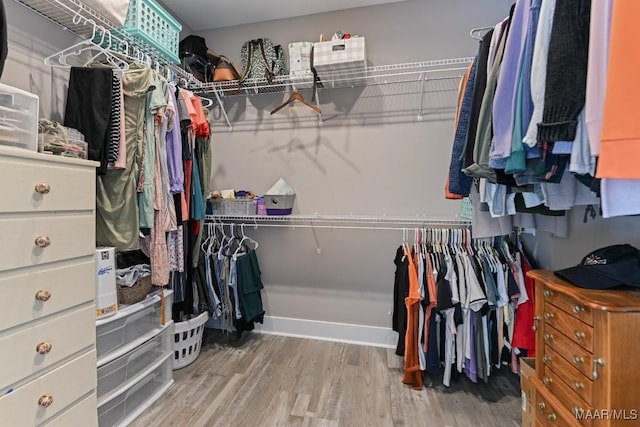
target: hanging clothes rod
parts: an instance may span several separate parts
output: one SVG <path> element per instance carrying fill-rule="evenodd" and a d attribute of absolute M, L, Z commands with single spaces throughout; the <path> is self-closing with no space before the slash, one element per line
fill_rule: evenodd
<path fill-rule="evenodd" d="M 265 225 L 269 224 L 273 226 L 297 227 L 305 225 L 317 227 L 321 224 L 325 224 L 329 228 L 335 228 L 337 224 L 350 224 L 349 227 L 356 225 L 364 229 L 383 229 L 375 224 L 406 226 L 425 226 L 435 228 L 466 228 L 471 227 L 471 221 L 462 219 L 440 219 L 416 216 L 417 217 L 370 216 L 346 215 L 321 215 L 299 215 L 277 216 L 249 215 L 206 215 L 207 221 L 230 222 L 236 222 L 251 225 Z M 394 227 L 391 229 L 400 229 L 403 227 Z M 363 226 L 365 223 L 367 227 Z"/>
<path fill-rule="evenodd" d="M 292 230 L 299 229 L 319 229 L 342 230 L 359 230 L 382 231 L 409 231 L 413 230 L 413 227 L 382 227 L 374 225 L 363 226 L 351 225 L 326 225 L 308 224 L 264 223 L 257 223 L 253 224 L 249 223 L 244 223 L 244 225 L 250 226 L 256 229 L 264 227 L 287 228 L 291 228 Z"/>

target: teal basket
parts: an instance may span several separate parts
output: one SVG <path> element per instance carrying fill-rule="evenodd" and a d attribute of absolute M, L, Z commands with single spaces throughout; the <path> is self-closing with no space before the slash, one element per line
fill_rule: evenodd
<path fill-rule="evenodd" d="M 167 57 L 172 63 L 177 64 L 180 62 L 178 54 L 180 33 L 182 29 L 182 25 L 165 10 L 154 0 L 131 0 L 129 6 L 127 17 L 123 28 L 130 34 L 139 39 L 147 43 Z"/>

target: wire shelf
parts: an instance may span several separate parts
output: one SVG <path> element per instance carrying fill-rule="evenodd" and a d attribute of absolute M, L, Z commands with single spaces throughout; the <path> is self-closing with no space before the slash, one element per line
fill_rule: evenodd
<path fill-rule="evenodd" d="M 15 1 L 56 24 L 86 40 L 91 39 L 94 35 L 96 26 L 103 32 L 109 32 L 110 42 L 116 47 L 113 52 L 128 54 L 133 50 L 142 53 L 152 61 L 160 66 L 166 67 L 182 78 L 186 79 L 188 85 L 197 88 L 199 83 L 188 73 L 176 66 L 172 65 L 172 60 L 164 54 L 149 44 L 131 35 L 99 13 L 79 0 L 15 0 Z"/>
<path fill-rule="evenodd" d="M 354 70 L 346 70 L 323 74 L 318 89 L 325 89 L 379 85 L 385 85 L 397 83 L 419 83 L 436 79 L 459 79 L 468 68 L 468 64 L 474 61 L 472 57 L 459 58 L 377 66 Z M 275 77 L 275 81 L 271 82 L 264 78 L 206 83 L 199 88 L 202 92 L 216 92 L 223 96 L 230 97 L 294 91 L 301 89 L 309 89 L 313 87 L 313 77 L 292 77 L 288 75 Z"/>
<path fill-rule="evenodd" d="M 471 221 L 462 219 L 433 218 L 425 215 L 412 217 L 386 216 L 338 215 L 298 215 L 276 216 L 246 215 L 207 215 L 205 220 L 212 221 L 235 222 L 247 224 L 256 224 L 266 223 L 277 224 L 287 227 L 299 225 L 308 225 L 312 226 L 320 224 L 333 224 L 337 225 L 344 224 L 348 224 L 369 225 L 365 228 L 376 229 L 375 225 L 385 225 L 424 226 L 444 228 L 467 228 L 471 226 Z"/>

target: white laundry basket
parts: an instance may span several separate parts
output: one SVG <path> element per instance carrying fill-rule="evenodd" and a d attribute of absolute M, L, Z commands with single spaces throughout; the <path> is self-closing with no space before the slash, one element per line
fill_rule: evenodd
<path fill-rule="evenodd" d="M 204 312 L 198 316 L 189 320 L 175 323 L 174 344 L 174 352 L 173 369 L 176 370 L 187 366 L 196 360 L 200 352 L 204 329 L 204 325 L 209 318 L 208 312 Z"/>

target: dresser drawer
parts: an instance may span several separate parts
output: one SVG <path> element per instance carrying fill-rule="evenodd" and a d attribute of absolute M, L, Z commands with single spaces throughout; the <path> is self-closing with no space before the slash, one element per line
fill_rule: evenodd
<path fill-rule="evenodd" d="M 0 336 L 0 366 L 11 367 L 11 369 L 0 369 L 0 387 L 9 386 L 62 360 L 93 345 L 95 341 L 95 309 L 93 305 L 88 305 L 83 308 L 46 321 L 36 323 L 32 326 L 4 336 Z"/>
<path fill-rule="evenodd" d="M 545 300 L 564 311 L 571 314 L 575 317 L 588 325 L 593 326 L 593 313 L 591 308 L 581 303 L 569 296 L 551 289 L 547 286 L 545 286 L 543 292 Z"/>
<path fill-rule="evenodd" d="M 546 368 L 550 368 L 587 403 L 590 404 L 593 402 L 593 383 L 589 376 L 587 377 L 573 365 L 558 353 L 550 347 L 546 346 L 544 352 L 543 361 Z"/>
<path fill-rule="evenodd" d="M 52 427 L 70 427 L 74 426 L 91 427 L 97 427 L 97 411 L 96 396 L 94 392 L 87 397 L 81 400 L 80 402 L 73 405 L 61 414 L 47 421 L 43 426 Z"/>
<path fill-rule="evenodd" d="M 41 318 L 80 304 L 94 300 L 95 294 L 95 288 L 93 282 L 95 275 L 95 261 L 93 256 L 80 261 L 52 268 L 35 268 L 25 272 L 0 274 L 0 295 L 11 295 L 10 298 L 0 298 L 0 331 L 23 323 Z"/>
<path fill-rule="evenodd" d="M 593 352 L 593 328 L 587 324 L 551 304 L 545 302 L 543 316 L 546 323 L 552 325 L 576 343 L 590 352 Z"/>
<path fill-rule="evenodd" d="M 95 170 L 87 167 L 74 167 L 70 165 L 58 165 L 45 161 L 38 161 L 4 157 L 0 157 L 0 193 L 3 199 L 3 212 L 65 211 L 74 210 L 93 210 L 95 205 Z"/>
<path fill-rule="evenodd" d="M 96 364 L 95 352 L 92 351 L 74 359 L 54 370 L 0 398 L 0 410 L 3 425 L 15 427 L 20 426 L 31 426 L 38 425 L 62 412 L 67 407 L 92 391 L 96 385 L 96 378 L 95 374 Z M 46 403 L 51 403 L 47 408 Z"/>
<path fill-rule="evenodd" d="M 565 420 L 559 413 L 558 409 L 553 406 L 547 399 L 539 397 L 538 400 L 538 408 L 536 408 L 536 419 L 539 425 L 546 427 L 572 427 L 576 425 Z"/>
<path fill-rule="evenodd" d="M 42 264 L 67 259 L 91 255 L 95 254 L 95 216 L 91 213 L 79 215 L 55 215 L 38 217 L 16 218 L 0 218 L 0 235 L 3 241 L 12 243 L 0 245 L 0 271 L 27 266 Z M 35 243 L 39 238 L 45 247 L 40 247 Z"/>
<path fill-rule="evenodd" d="M 543 375 L 542 380 L 545 385 L 562 404 L 577 418 L 579 413 L 580 414 L 591 409 L 589 403 L 575 393 L 575 388 L 565 382 L 555 372 L 545 365 L 543 368 Z M 591 426 L 591 420 L 587 419 L 583 419 L 579 421 L 585 426 Z M 579 380 L 580 382 L 584 382 L 583 380 Z"/>
<path fill-rule="evenodd" d="M 570 339 L 560 332 L 549 325 L 545 325 L 544 334 L 543 338 L 546 344 L 562 356 L 570 363 L 574 366 L 588 378 L 591 378 L 593 363 L 593 355 L 581 347 L 576 344 Z"/>

